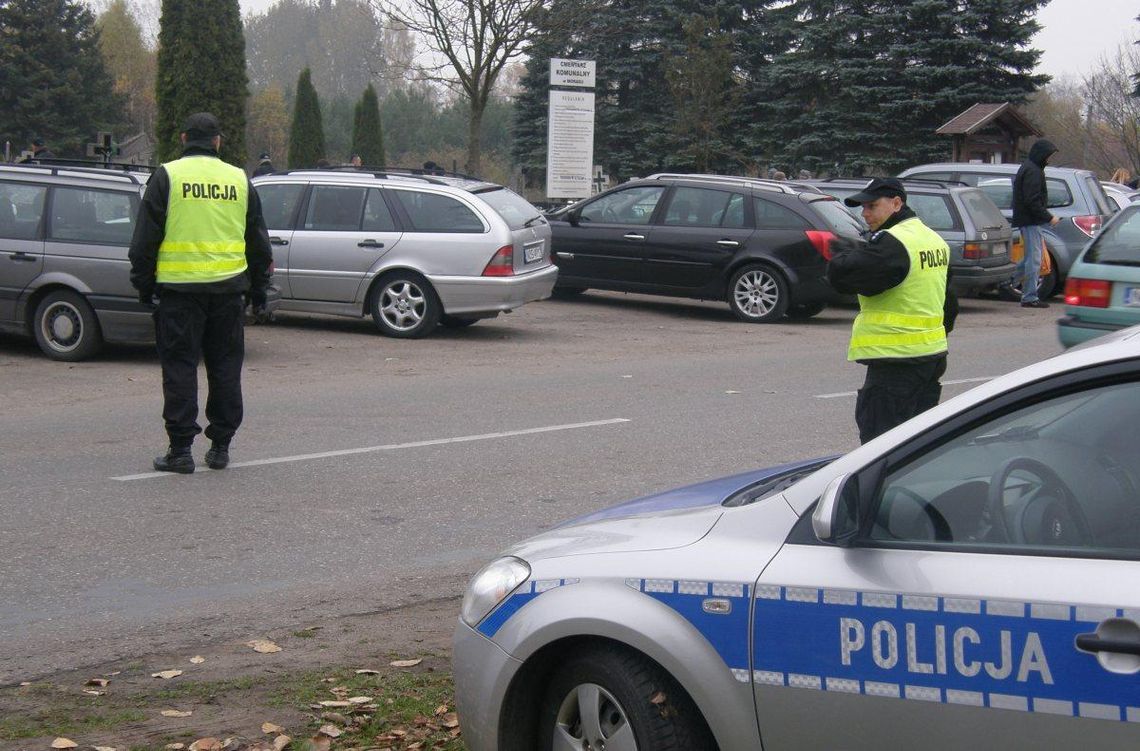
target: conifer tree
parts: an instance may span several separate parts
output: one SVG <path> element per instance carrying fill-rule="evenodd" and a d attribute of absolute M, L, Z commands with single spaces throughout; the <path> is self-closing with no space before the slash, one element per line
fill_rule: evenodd
<path fill-rule="evenodd" d="M 74 0 L 6 0 L 0 3 L 0 114 L 0 141 L 10 141 L 15 154 L 27 146 L 32 137 L 42 137 L 57 156 L 80 155 L 86 143 L 92 141 L 99 130 L 112 130 L 124 121 L 123 100 L 113 92 L 113 83 L 100 54 L 94 16 L 85 3 Z"/>
<path fill-rule="evenodd" d="M 156 93 L 158 112 L 156 135 L 159 161 L 168 161 L 181 155 L 179 134 L 186 117 L 196 112 L 209 111 L 219 119 L 223 133 L 221 157 L 233 165 L 244 166 L 247 158 L 244 141 L 246 100 L 248 96 L 245 56 L 245 46 L 238 0 L 163 0 L 160 24 Z"/>
<path fill-rule="evenodd" d="M 291 127 L 287 162 L 290 168 L 310 168 L 316 166 L 317 162 L 325 157 L 325 145 L 319 99 L 311 80 L 311 71 L 306 67 L 299 76 L 295 98 L 293 119 Z"/>
<path fill-rule="evenodd" d="M 360 155 L 363 165 L 371 167 L 385 166 L 385 156 L 378 98 L 373 86 L 369 83 L 356 107 L 353 132 L 352 147 L 353 153 Z"/>

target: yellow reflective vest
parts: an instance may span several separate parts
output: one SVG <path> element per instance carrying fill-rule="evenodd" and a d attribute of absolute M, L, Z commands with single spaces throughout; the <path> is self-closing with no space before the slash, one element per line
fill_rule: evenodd
<path fill-rule="evenodd" d="M 932 355 L 947 351 L 947 340 L 943 322 L 943 308 L 945 301 L 950 250 L 946 242 L 917 218 L 913 217 L 898 223 L 886 231 L 901 242 L 906 249 L 910 260 L 910 271 L 900 284 L 878 295 L 858 297 L 860 312 L 854 322 L 848 354 L 849 361 L 888 358 L 908 358 Z"/>
<path fill-rule="evenodd" d="M 157 283 L 206 283 L 228 279 L 246 271 L 245 242 L 245 224 L 248 200 L 248 181 L 243 171 L 214 157 L 202 155 L 185 157 L 163 165 L 171 181 L 164 238 L 158 249 L 156 279 Z"/>

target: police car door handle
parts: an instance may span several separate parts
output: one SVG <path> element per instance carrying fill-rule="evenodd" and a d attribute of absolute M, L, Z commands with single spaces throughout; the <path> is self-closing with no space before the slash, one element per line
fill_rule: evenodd
<path fill-rule="evenodd" d="M 639 241 L 643 241 L 646 236 L 638 233 L 628 233 L 623 236 L 626 240 Z"/>
<path fill-rule="evenodd" d="M 1077 648 L 1083 651 L 1095 653 L 1108 652 L 1140 656 L 1140 641 L 1114 638 L 1107 638 L 1101 637 L 1094 633 L 1077 634 L 1076 641 Z"/>
<path fill-rule="evenodd" d="M 716 242 L 717 245 L 723 247 L 730 247 L 734 248 L 739 247 L 740 243 L 738 241 L 723 239 Z"/>
<path fill-rule="evenodd" d="M 358 243 L 358 247 L 367 248 L 383 248 L 384 244 L 371 239 L 367 239 Z"/>
<path fill-rule="evenodd" d="M 25 262 L 33 262 L 37 260 L 36 256 L 22 251 L 17 251 L 9 256 L 10 260 Z"/>
<path fill-rule="evenodd" d="M 271 244 L 285 246 L 289 244 L 289 242 L 279 237 L 271 236 L 269 239 Z"/>

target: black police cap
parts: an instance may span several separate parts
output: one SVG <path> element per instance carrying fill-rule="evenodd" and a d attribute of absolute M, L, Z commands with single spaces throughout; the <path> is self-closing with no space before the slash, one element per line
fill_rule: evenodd
<path fill-rule="evenodd" d="M 906 191 L 901 181 L 892 177 L 885 178 L 874 178 L 859 192 L 846 198 L 843 202 L 850 207 L 854 207 L 874 201 L 880 198 L 899 197 L 905 202 L 907 196 Z"/>
<path fill-rule="evenodd" d="M 207 141 L 222 135 L 219 122 L 215 116 L 207 112 L 199 112 L 190 115 L 185 122 L 181 132 L 187 136 L 187 140 L 202 140 Z"/>

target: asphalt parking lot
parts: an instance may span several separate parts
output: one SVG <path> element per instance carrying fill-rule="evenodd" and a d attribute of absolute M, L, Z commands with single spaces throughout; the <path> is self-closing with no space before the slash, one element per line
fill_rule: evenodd
<path fill-rule="evenodd" d="M 382 338 L 369 321 L 283 314 L 274 325 L 247 328 L 246 420 L 235 441 L 229 470 L 156 477 L 149 461 L 163 449 L 159 365 L 149 348 L 110 348 L 98 360 L 73 365 L 46 360 L 30 341 L 0 336 L 4 429 L 0 434 L 6 524 L 0 530 L 5 566 L 0 582 L 0 685 L 76 666 L 327 616 L 364 612 L 459 594 L 467 577 L 507 542 L 627 498 L 734 471 L 844 451 L 857 443 L 852 411 L 863 369 L 844 360 L 853 308 L 832 308 L 810 321 L 761 326 L 737 323 L 725 305 L 610 293 L 589 293 L 574 301 L 544 301 L 491 321 L 412 342 Z M 1054 329 L 1060 306 L 1041 312 L 991 300 L 966 300 L 952 342 L 944 400 L 990 377 L 1061 351 Z M 206 442 L 194 447 L 200 465 Z"/>

